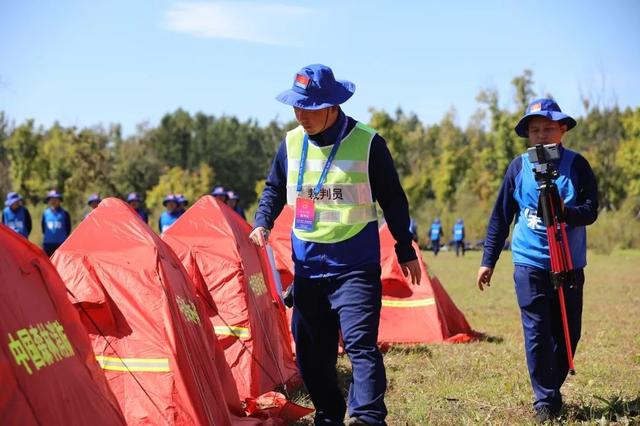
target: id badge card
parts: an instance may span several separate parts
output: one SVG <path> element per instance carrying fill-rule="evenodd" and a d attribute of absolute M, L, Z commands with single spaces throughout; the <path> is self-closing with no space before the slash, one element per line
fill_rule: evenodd
<path fill-rule="evenodd" d="M 312 231 L 314 226 L 315 211 L 314 200 L 312 199 L 297 197 L 295 205 L 295 220 L 294 225 L 295 229 L 305 231 Z"/>

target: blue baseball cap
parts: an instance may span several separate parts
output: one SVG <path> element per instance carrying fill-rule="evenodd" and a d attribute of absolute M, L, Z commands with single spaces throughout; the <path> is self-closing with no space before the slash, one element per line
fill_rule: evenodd
<path fill-rule="evenodd" d="M 101 199 L 99 195 L 97 194 L 92 194 L 88 197 L 87 202 L 87 204 L 91 204 L 92 202 L 96 202 L 100 203 L 101 201 Z"/>
<path fill-rule="evenodd" d="M 528 121 L 533 116 L 541 116 L 560 123 L 566 125 L 568 130 L 572 129 L 576 125 L 576 121 L 568 115 L 563 113 L 557 103 L 553 99 L 541 98 L 532 101 L 526 108 L 524 116 L 520 119 L 515 128 L 516 134 L 521 137 L 526 138 L 528 137 Z"/>
<path fill-rule="evenodd" d="M 127 198 L 127 202 L 138 201 L 142 201 L 139 195 L 135 192 L 132 192 L 128 194 Z"/>
<path fill-rule="evenodd" d="M 61 202 L 63 198 L 61 192 L 60 194 L 57 190 L 53 189 L 54 190 L 50 190 L 47 194 L 45 200 L 47 202 L 52 198 L 57 198 L 61 200 Z"/>
<path fill-rule="evenodd" d="M 16 192 L 9 192 L 6 197 L 5 206 L 8 207 L 21 200 L 22 200 L 22 197 Z"/>
<path fill-rule="evenodd" d="M 212 196 L 228 196 L 226 191 L 223 186 L 216 186 L 211 193 Z"/>
<path fill-rule="evenodd" d="M 312 64 L 301 69 L 295 76 L 292 88 L 281 93 L 275 99 L 287 105 L 306 110 L 318 110 L 341 104 L 347 101 L 355 93 L 355 84 L 345 80 L 336 80 L 332 70 L 327 66 L 320 64 Z"/>
<path fill-rule="evenodd" d="M 168 202 L 173 202 L 177 203 L 178 201 L 175 195 L 173 194 L 169 194 L 164 198 L 163 202 L 163 206 L 166 206 Z"/>

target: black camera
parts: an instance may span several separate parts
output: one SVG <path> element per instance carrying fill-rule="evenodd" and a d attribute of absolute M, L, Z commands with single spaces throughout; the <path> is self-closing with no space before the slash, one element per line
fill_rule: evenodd
<path fill-rule="evenodd" d="M 558 144 L 539 144 L 527 149 L 527 152 L 529 161 L 534 165 L 533 171 L 535 176 L 536 181 L 546 181 L 554 179 L 559 175 L 553 160 L 560 160 L 560 148 Z"/>

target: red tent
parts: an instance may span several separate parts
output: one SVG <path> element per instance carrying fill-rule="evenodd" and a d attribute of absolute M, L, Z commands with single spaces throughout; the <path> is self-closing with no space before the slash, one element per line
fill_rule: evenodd
<path fill-rule="evenodd" d="M 103 201 L 79 226 L 56 252 L 52 260 L 71 293 L 73 302 L 88 312 L 82 319 L 90 335 L 94 350 L 129 424 L 229 425 L 237 421 L 229 413 L 228 403 L 242 415 L 235 386 L 222 386 L 215 362 L 222 362 L 220 352 L 216 352 L 216 340 L 191 281 L 176 255 L 139 217 L 130 207 L 120 200 L 111 198 Z"/>
<path fill-rule="evenodd" d="M 235 377 L 241 399 L 258 396 L 283 384 L 292 384 L 300 381 L 289 342 L 289 334 L 283 307 L 277 296 L 264 250 L 260 250 L 249 241 L 250 225 L 231 209 L 209 196 L 205 196 L 196 203 L 163 235 L 163 239 L 171 246 L 182 261 L 197 287 L 205 295 L 207 308 L 219 340 L 224 348 L 227 361 Z"/>
<path fill-rule="evenodd" d="M 476 335 L 467 322 L 463 314 L 455 305 L 435 275 L 430 277 L 425 263 L 420 255 L 419 260 L 422 276 L 420 285 L 412 286 L 404 276 L 395 254 L 395 241 L 386 224 L 380 228 L 382 277 L 383 286 L 382 305 L 378 342 L 382 344 L 395 343 L 418 343 L 463 342 L 472 340 Z M 414 242 L 414 247 L 419 254 L 419 246 Z"/>
<path fill-rule="evenodd" d="M 7 425 L 125 425 L 125 420 L 96 360 L 85 330 L 76 311 L 68 301 L 64 285 L 56 271 L 43 251 L 7 227 L 0 224 L 0 423 Z"/>
<path fill-rule="evenodd" d="M 421 286 L 413 286 L 407 282 L 397 261 L 394 248 L 395 242 L 385 223 L 380 229 L 382 278 L 383 287 L 381 316 L 378 340 L 380 344 L 405 343 L 465 342 L 477 335 L 470 327 L 461 311 L 457 308 L 437 278 L 429 276 L 423 259 L 419 257 L 422 273 Z M 287 205 L 276 221 L 269 239 L 277 258 L 277 266 L 283 280 L 283 287 L 289 286 L 293 279 L 293 266 L 291 258 L 291 243 L 290 236 L 293 219 L 293 210 Z M 414 243 L 415 249 L 419 252 L 418 246 Z"/>

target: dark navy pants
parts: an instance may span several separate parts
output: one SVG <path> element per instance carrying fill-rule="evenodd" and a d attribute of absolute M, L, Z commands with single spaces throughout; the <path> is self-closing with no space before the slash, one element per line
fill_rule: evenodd
<path fill-rule="evenodd" d="M 566 378 L 569 369 L 557 291 L 553 288 L 548 271 L 520 265 L 515 265 L 514 279 L 517 298 L 521 312 L 527 364 L 535 398 L 534 405 L 536 409 L 546 406 L 552 410 L 559 410 L 563 404 L 560 389 Z M 574 354 L 581 334 L 581 322 L 583 299 L 584 271 L 580 269 L 576 271 L 577 284 L 574 288 L 564 287 L 565 300 L 572 350 Z"/>
<path fill-rule="evenodd" d="M 316 409 L 315 424 L 330 425 L 342 425 L 346 409 L 344 398 L 338 385 L 336 368 L 339 332 L 341 333 L 345 350 L 352 364 L 352 377 L 348 398 L 349 415 L 363 420 L 374 425 L 384 425 L 387 412 L 384 402 L 386 379 L 382 356 L 377 346 L 377 341 L 381 304 L 381 293 L 380 266 L 374 266 L 369 270 L 355 271 L 332 278 L 316 279 L 296 277 L 294 281 L 294 306 L 292 329 L 296 345 L 296 356 L 301 375 Z"/>

